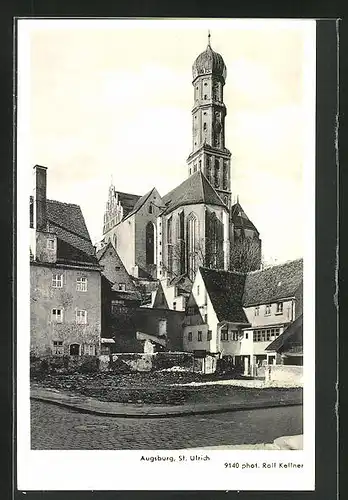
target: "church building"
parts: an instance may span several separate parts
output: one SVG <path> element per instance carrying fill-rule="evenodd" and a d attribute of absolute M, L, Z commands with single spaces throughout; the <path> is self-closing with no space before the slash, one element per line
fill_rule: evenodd
<path fill-rule="evenodd" d="M 239 202 L 232 204 L 231 174 L 231 153 L 225 146 L 225 121 L 227 113 L 223 92 L 227 74 L 227 70 L 222 56 L 212 49 L 209 34 L 207 48 L 196 59 L 192 67 L 193 102 L 192 115 L 192 151 L 187 160 L 187 178 L 179 185 L 162 197 L 155 188 L 144 195 L 119 192 L 111 184 L 104 217 L 102 244 L 112 243 L 129 274 L 137 278 L 160 281 L 170 309 L 184 310 L 197 271 L 200 266 L 212 269 L 225 270 L 235 269 L 242 257 L 240 253 L 233 253 L 236 246 L 252 240 L 257 252 L 248 271 L 259 269 L 261 264 L 261 243 L 259 232 L 246 215 Z M 239 255 L 232 262 L 231 255 Z"/>

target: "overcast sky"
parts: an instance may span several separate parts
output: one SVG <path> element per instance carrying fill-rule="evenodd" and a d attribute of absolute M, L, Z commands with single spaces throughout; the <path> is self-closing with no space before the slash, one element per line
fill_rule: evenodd
<path fill-rule="evenodd" d="M 263 242 L 264 256 L 267 262 L 287 260 L 303 256 L 303 180 L 306 110 L 303 88 L 304 44 L 308 22 L 281 21 L 254 22 L 250 21 L 214 21 L 165 22 L 159 21 L 130 23 L 126 21 L 96 23 L 81 21 L 70 25 L 63 21 L 36 21 L 30 36 L 30 168 L 37 163 L 48 167 L 48 198 L 81 205 L 93 243 L 102 238 L 103 217 L 111 176 L 118 190 L 142 195 L 154 186 L 164 195 L 187 177 L 186 159 L 191 151 L 191 111 L 193 103 L 192 62 L 207 46 L 207 31 L 210 27 L 212 48 L 223 56 L 227 69 L 224 100 L 227 107 L 226 128 L 226 145 L 232 153 L 232 197 L 239 195 L 240 203 L 259 231 Z"/>

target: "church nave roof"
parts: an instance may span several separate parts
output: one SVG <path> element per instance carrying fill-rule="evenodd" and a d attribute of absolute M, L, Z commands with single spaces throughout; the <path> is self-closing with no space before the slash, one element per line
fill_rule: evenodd
<path fill-rule="evenodd" d="M 181 206 L 185 205 L 202 204 L 222 206 L 226 208 L 226 206 L 218 194 L 201 171 L 199 170 L 192 175 L 162 198 L 163 203 L 167 206 L 164 213 L 168 213 Z"/>

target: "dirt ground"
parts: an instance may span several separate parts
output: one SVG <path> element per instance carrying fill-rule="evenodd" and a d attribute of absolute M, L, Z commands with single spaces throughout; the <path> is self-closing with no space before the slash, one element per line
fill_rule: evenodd
<path fill-rule="evenodd" d="M 177 384 L 222 379 L 216 375 L 203 375 L 193 373 L 167 372 L 151 372 L 149 373 L 115 374 L 111 373 L 81 374 L 68 375 L 58 374 L 47 374 L 43 376 L 32 378 L 32 383 L 45 387 L 53 388 L 74 394 L 79 394 L 105 401 L 124 403 L 171 405 L 181 405 L 187 403 L 195 403 L 232 402 L 236 404 L 247 401 L 280 401 L 285 402 L 297 400 L 299 403 L 302 399 L 302 388 L 250 388 L 221 385 L 183 386 Z"/>

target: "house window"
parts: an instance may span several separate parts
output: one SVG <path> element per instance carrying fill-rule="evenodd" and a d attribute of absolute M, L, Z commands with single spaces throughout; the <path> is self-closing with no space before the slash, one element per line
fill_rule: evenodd
<path fill-rule="evenodd" d="M 269 341 L 270 341 L 271 335 L 271 331 L 272 330 L 268 329 L 266 331 L 266 340 Z"/>
<path fill-rule="evenodd" d="M 120 271 L 121 267 L 120 269 L 120 266 L 115 266 L 115 270 L 118 271 Z"/>
<path fill-rule="evenodd" d="M 282 314 L 283 312 L 283 304 L 282 302 L 278 302 L 276 305 L 276 314 Z"/>
<path fill-rule="evenodd" d="M 76 323 L 79 324 L 87 324 L 87 311 L 85 310 L 77 310 L 76 313 Z"/>
<path fill-rule="evenodd" d="M 277 328 L 275 330 L 275 335 L 277 338 L 280 334 L 280 330 L 281 329 Z"/>
<path fill-rule="evenodd" d="M 204 96 L 204 100 L 207 100 L 208 97 L 206 93 Z"/>
<path fill-rule="evenodd" d="M 61 309 L 52 309 L 52 316 L 51 314 L 52 321 L 56 322 L 57 323 L 62 323 L 63 321 L 63 310 Z"/>
<path fill-rule="evenodd" d="M 64 351 L 63 345 L 63 341 L 53 341 L 53 354 L 56 355 L 63 355 Z"/>
<path fill-rule="evenodd" d="M 202 331 L 198 331 L 198 341 L 201 342 L 202 340 Z"/>
<path fill-rule="evenodd" d="M 245 339 L 248 339 L 248 332 L 245 332 Z"/>
<path fill-rule="evenodd" d="M 227 341 L 229 340 L 228 331 L 227 329 L 223 329 L 225 330 L 221 330 L 221 340 L 223 341 Z"/>
<path fill-rule="evenodd" d="M 204 317 L 204 323 L 207 323 L 208 321 L 207 322 L 208 318 L 207 314 L 205 314 Z"/>
<path fill-rule="evenodd" d="M 233 341 L 237 341 L 238 339 L 238 330 L 232 330 L 231 335 L 231 340 Z"/>
<path fill-rule="evenodd" d="M 126 291 L 126 284 L 124 283 L 119 283 L 118 286 L 118 290 L 121 291 Z"/>
<path fill-rule="evenodd" d="M 173 310 L 176 310 L 176 303 L 174 300 L 173 305 Z"/>
<path fill-rule="evenodd" d="M 158 329 L 158 335 L 161 336 L 166 336 L 167 334 L 167 319 L 161 319 L 159 320 Z"/>
<path fill-rule="evenodd" d="M 187 312 L 188 315 L 194 315 L 195 313 L 195 308 L 191 306 L 192 307 L 188 307 Z"/>
<path fill-rule="evenodd" d="M 208 330 L 207 335 L 207 341 L 211 341 L 212 339 L 212 331 L 210 330 Z"/>
<path fill-rule="evenodd" d="M 76 290 L 79 291 L 83 291 L 83 292 L 87 291 L 87 284 L 88 282 L 86 277 L 80 277 L 82 278 L 77 278 L 76 285 Z"/>
<path fill-rule="evenodd" d="M 203 125 L 203 130 L 206 131 L 207 129 L 207 125 L 205 121 Z"/>
<path fill-rule="evenodd" d="M 76 356 L 80 355 L 80 345 L 75 343 L 70 345 L 70 351 L 69 349 L 70 355 L 72 355 Z"/>
<path fill-rule="evenodd" d="M 260 309 L 258 305 L 257 307 L 255 307 L 254 311 L 254 315 L 257 316 L 259 316 L 259 309 Z"/>
<path fill-rule="evenodd" d="M 267 316 L 271 314 L 271 305 L 269 304 L 265 306 L 265 316 Z"/>
<path fill-rule="evenodd" d="M 201 286 L 197 285 L 197 295 L 199 295 L 200 291 L 200 287 Z"/>
<path fill-rule="evenodd" d="M 51 250 L 55 250 L 55 239 L 53 238 L 48 238 L 47 241 L 47 249 Z"/>
<path fill-rule="evenodd" d="M 96 352 L 95 345 L 91 344 L 85 344 L 84 347 L 84 354 L 86 355 L 95 356 Z"/>
<path fill-rule="evenodd" d="M 188 332 L 188 341 L 191 342 L 192 340 L 192 332 Z"/>
<path fill-rule="evenodd" d="M 53 274 L 52 277 L 52 287 L 57 288 L 62 288 L 63 286 L 63 275 L 61 274 Z"/>

